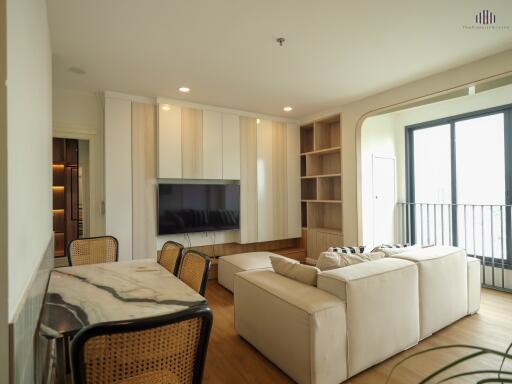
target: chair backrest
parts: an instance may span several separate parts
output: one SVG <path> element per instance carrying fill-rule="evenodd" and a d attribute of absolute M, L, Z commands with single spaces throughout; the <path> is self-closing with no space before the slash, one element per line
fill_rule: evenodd
<path fill-rule="evenodd" d="M 102 236 L 98 237 L 77 239 L 70 242 L 68 246 L 68 260 L 70 266 L 114 262 L 118 261 L 118 254 L 119 250 L 118 241 L 114 236 Z"/>
<path fill-rule="evenodd" d="M 160 254 L 158 258 L 158 263 L 170 272 L 177 276 L 180 263 L 184 248 L 182 244 L 175 242 L 171 241 L 167 241 L 162 247 Z"/>
<path fill-rule="evenodd" d="M 140 384 L 147 383 L 164 384 L 201 383 L 206 354 L 212 323 L 212 314 L 209 308 L 187 310 L 175 314 L 134 320 L 97 324 L 86 327 L 74 337 L 71 347 L 71 365 L 74 384 L 105 384 L 109 383 Z"/>
<path fill-rule="evenodd" d="M 204 296 L 204 294 L 208 277 L 208 273 L 210 266 L 210 260 L 209 256 L 194 250 L 188 250 L 182 257 L 179 269 L 178 276 L 180 279 L 200 294 Z"/>

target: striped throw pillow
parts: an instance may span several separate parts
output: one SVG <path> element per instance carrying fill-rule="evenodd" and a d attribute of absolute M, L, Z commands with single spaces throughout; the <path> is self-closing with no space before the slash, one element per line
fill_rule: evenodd
<path fill-rule="evenodd" d="M 327 251 L 329 252 L 333 252 L 347 254 L 360 254 L 365 252 L 365 250 L 366 246 L 359 246 L 355 247 L 329 247 Z"/>

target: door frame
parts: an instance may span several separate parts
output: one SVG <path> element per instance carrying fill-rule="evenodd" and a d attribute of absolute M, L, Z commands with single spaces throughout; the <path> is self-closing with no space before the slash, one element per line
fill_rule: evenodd
<path fill-rule="evenodd" d="M 393 183 L 393 193 L 395 202 L 395 206 L 393 212 L 393 221 L 395 224 L 393 229 L 394 233 L 394 238 L 396 239 L 397 228 L 396 219 L 396 213 L 397 191 L 396 158 L 395 156 L 387 155 L 372 154 L 372 159 L 371 186 L 372 195 L 371 193 L 372 203 L 372 241 L 375 246 L 376 232 L 375 228 L 376 220 L 375 213 L 376 213 L 374 176 L 375 174 L 375 163 L 377 159 L 389 160 L 393 161 L 394 169 L 393 176 L 394 174 Z"/>
<path fill-rule="evenodd" d="M 97 158 L 96 154 L 98 150 L 98 140 L 96 131 L 80 129 L 75 129 L 71 126 L 64 126 L 53 129 L 53 137 L 57 138 L 74 139 L 88 141 L 89 145 L 89 186 L 88 190 L 89 196 L 89 223 L 90 236 L 99 236 L 104 234 L 103 226 L 104 216 L 104 211 L 103 207 L 104 193 L 103 184 L 101 181 L 98 186 L 97 180 L 103 180 L 103 178 L 98 178 L 97 168 L 101 161 Z M 101 193 L 94 193 L 99 190 Z"/>

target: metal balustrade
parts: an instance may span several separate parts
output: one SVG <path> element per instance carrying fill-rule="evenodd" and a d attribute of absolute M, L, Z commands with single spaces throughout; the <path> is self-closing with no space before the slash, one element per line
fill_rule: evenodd
<path fill-rule="evenodd" d="M 395 233 L 399 242 L 425 245 L 450 245 L 465 248 L 469 256 L 478 257 L 482 262 L 482 286 L 490 288 L 512 292 L 512 235 L 512 205 L 441 204 L 437 203 L 414 203 L 406 202 L 397 204 Z"/>

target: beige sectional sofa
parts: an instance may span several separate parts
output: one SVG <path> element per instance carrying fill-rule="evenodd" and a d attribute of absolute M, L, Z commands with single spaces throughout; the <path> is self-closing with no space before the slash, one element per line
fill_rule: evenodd
<path fill-rule="evenodd" d="M 278 274 L 269 269 L 252 270 L 236 273 L 234 277 L 235 327 L 238 333 L 297 382 L 319 384 L 339 383 L 403 350 L 415 345 L 421 339 L 461 318 L 478 310 L 480 298 L 480 264 L 478 260 L 467 258 L 464 251 L 454 247 L 433 247 L 405 252 L 399 257 L 386 258 L 323 272 L 318 275 L 317 286 L 306 285 Z"/>

